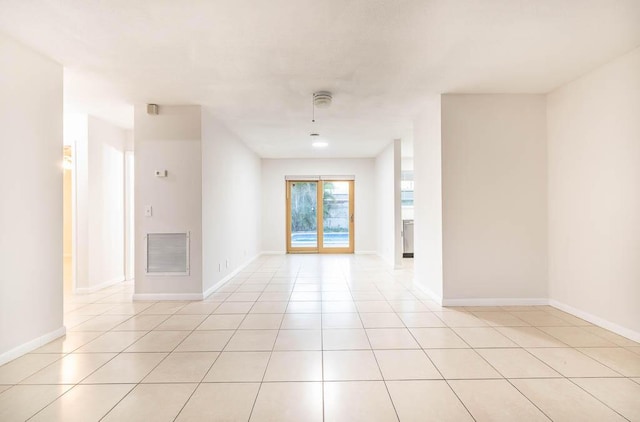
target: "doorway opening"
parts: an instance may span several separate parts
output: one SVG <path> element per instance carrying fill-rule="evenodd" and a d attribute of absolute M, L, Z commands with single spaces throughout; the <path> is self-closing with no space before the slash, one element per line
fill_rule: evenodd
<path fill-rule="evenodd" d="M 286 180 L 286 201 L 287 253 L 354 253 L 354 180 Z"/>

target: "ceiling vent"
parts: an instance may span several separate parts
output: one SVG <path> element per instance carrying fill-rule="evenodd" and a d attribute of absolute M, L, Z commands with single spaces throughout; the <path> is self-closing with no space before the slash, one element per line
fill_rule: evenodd
<path fill-rule="evenodd" d="M 313 99 L 315 107 L 320 108 L 326 108 L 330 106 L 332 101 L 332 95 L 330 92 L 326 91 L 318 91 L 313 94 Z"/>

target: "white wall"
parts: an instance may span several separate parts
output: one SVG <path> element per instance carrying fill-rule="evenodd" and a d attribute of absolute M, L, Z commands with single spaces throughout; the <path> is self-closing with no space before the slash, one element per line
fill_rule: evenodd
<path fill-rule="evenodd" d="M 376 228 L 374 159 L 262 159 L 262 251 L 284 253 L 286 249 L 286 241 L 285 210 L 286 206 L 285 187 L 285 175 L 355 175 L 354 191 L 355 253 L 375 253 L 377 236 Z"/>
<path fill-rule="evenodd" d="M 436 301 L 441 302 L 443 293 L 442 246 L 442 184 L 441 161 L 441 96 L 437 95 L 426 98 L 424 112 L 414 120 L 414 251 L 415 255 L 414 264 L 414 282 L 421 287 Z"/>
<path fill-rule="evenodd" d="M 62 183 L 63 179 L 62 160 L 63 131 L 62 66 L 0 34 L 0 99 L 0 133 L 5 159 L 0 167 L 0 194 L 2 201 L 0 208 L 0 319 L 0 365 L 57 337 L 64 334 L 62 304 L 63 287 L 62 274 L 63 241 L 62 228 Z"/>
<path fill-rule="evenodd" d="M 401 140 L 395 140 L 384 149 L 375 159 L 376 227 L 376 253 L 391 265 L 398 267 L 402 264 L 402 245 L 401 232 L 402 228 L 400 200 L 400 174 Z"/>
<path fill-rule="evenodd" d="M 160 115 L 147 115 L 145 104 L 135 105 L 134 117 L 135 171 L 135 294 L 134 299 L 198 299 L 202 293 L 202 165 L 201 142 L 201 106 L 160 106 Z M 145 234 L 150 233 L 190 232 L 190 276 L 146 276 L 145 271 Z M 168 170 L 168 178 L 159 178 L 154 175 L 154 170 Z M 145 205 L 152 205 L 153 217 L 145 217 Z"/>
<path fill-rule="evenodd" d="M 261 189 L 261 160 L 255 153 L 247 148 L 242 141 L 228 130 L 207 111 L 202 110 L 202 220 L 203 242 L 203 288 L 205 292 L 241 266 L 256 257 L 260 251 Z"/>
<path fill-rule="evenodd" d="M 640 65 L 640 48 L 625 55 L 555 91 L 548 96 L 549 184 L 549 273 L 551 298 L 580 312 L 600 319 L 603 324 L 640 341 Z"/>
<path fill-rule="evenodd" d="M 547 232 L 546 137 L 546 114 L 544 95 L 443 95 L 442 100 L 442 181 L 443 203 L 443 267 L 445 300 L 473 298 L 478 299 L 543 299 L 547 297 Z"/>

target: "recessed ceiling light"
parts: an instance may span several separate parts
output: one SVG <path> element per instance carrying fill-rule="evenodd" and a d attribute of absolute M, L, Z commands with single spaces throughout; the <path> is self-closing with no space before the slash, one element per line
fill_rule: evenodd
<path fill-rule="evenodd" d="M 312 146 L 316 148 L 324 148 L 328 146 L 328 143 L 323 141 L 317 141 L 312 143 Z"/>

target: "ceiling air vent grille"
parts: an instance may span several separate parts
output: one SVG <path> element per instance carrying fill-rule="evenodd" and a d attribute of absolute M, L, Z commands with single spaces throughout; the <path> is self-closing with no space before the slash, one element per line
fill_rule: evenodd
<path fill-rule="evenodd" d="M 146 235 L 146 274 L 151 275 L 189 275 L 189 232 L 183 233 L 150 233 Z"/>

